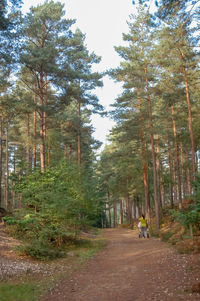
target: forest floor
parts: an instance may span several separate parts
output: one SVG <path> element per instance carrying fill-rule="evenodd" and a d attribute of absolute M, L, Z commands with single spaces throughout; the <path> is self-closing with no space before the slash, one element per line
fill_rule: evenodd
<path fill-rule="evenodd" d="M 7 237 L 5 233 L 0 228 L 0 263 L 1 277 L 12 274 L 16 277 L 23 273 L 30 274 L 35 273 L 40 278 L 41 274 L 47 278 L 54 277 L 54 286 L 50 286 L 48 291 L 40 298 L 40 301 L 135 301 L 146 301 L 150 300 L 165 301 L 177 301 L 182 300 L 191 301 L 196 301 L 200 300 L 200 294 L 195 291 L 199 289 L 200 283 L 200 254 L 180 254 L 172 247 L 156 238 L 139 239 L 137 230 L 123 229 L 104 229 L 102 234 L 106 241 L 106 246 L 94 256 L 89 259 L 82 265 L 78 265 L 76 269 L 70 269 L 73 258 L 73 253 L 68 262 L 60 260 L 59 266 L 54 264 L 34 262 L 27 258 L 18 257 L 16 253 L 12 251 L 11 246 L 18 244 L 18 242 Z M 55 277 L 61 268 L 62 270 L 62 277 Z M 26 301 L 26 299 L 18 299 L 21 301 Z"/>

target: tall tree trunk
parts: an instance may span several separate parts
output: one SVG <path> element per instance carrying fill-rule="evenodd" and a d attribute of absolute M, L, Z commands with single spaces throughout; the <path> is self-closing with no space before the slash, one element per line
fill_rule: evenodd
<path fill-rule="evenodd" d="M 190 196 L 192 192 L 191 186 L 191 183 L 190 170 L 188 167 L 186 170 L 186 175 L 187 181 L 186 179 L 187 183 L 187 191 Z"/>
<path fill-rule="evenodd" d="M 143 175 L 144 188 L 145 196 L 145 212 L 148 222 L 150 222 L 150 203 L 149 192 L 148 173 L 148 166 L 146 156 L 146 147 L 144 139 L 144 135 L 143 118 L 141 108 L 141 99 L 138 90 L 138 108 L 139 112 L 140 130 L 141 149 L 142 161 L 143 171 Z"/>
<path fill-rule="evenodd" d="M 154 194 L 155 211 L 156 219 L 156 229 L 159 230 L 160 228 L 160 210 L 158 197 L 157 186 L 157 181 L 156 162 L 155 149 L 154 142 L 153 123 L 152 113 L 151 104 L 151 100 L 149 90 L 148 75 L 147 70 L 147 66 L 145 66 L 145 74 L 146 88 L 148 105 L 148 109 L 150 128 L 151 145 L 152 151 L 153 170 Z"/>
<path fill-rule="evenodd" d="M 129 177 L 126 178 L 127 193 L 127 197 L 126 201 L 127 207 L 127 215 L 128 221 L 131 225 L 132 219 L 132 207 L 130 198 L 129 193 Z"/>
<path fill-rule="evenodd" d="M 133 199 L 133 217 L 135 221 L 136 218 L 136 205 L 135 196 Z"/>
<path fill-rule="evenodd" d="M 171 154 L 171 150 L 169 140 L 169 138 L 167 138 L 168 152 L 168 156 L 169 170 L 170 180 L 169 189 L 170 201 L 170 205 L 172 209 L 174 207 L 173 192 L 173 187 L 172 182 L 173 178 L 172 171 L 172 165 Z"/>
<path fill-rule="evenodd" d="M 124 222 L 123 209 L 123 203 L 121 199 L 120 202 L 120 223 L 123 224 Z"/>
<path fill-rule="evenodd" d="M 178 186 L 178 194 L 179 198 L 178 200 L 179 204 L 179 208 L 182 208 L 182 199 L 181 182 L 180 167 L 179 150 L 177 139 L 177 132 L 174 114 L 174 107 L 172 103 L 171 105 L 171 111 L 173 127 L 174 141 L 176 157 L 177 176 Z"/>
<path fill-rule="evenodd" d="M 165 206 L 165 187 L 164 187 L 162 179 L 163 179 L 163 165 L 161 160 L 160 162 L 160 187 L 161 201 L 163 209 Z"/>
<path fill-rule="evenodd" d="M 181 163 L 181 172 L 182 186 L 183 198 L 187 197 L 186 196 L 186 182 L 185 178 L 186 180 L 184 169 L 184 160 L 183 149 L 183 145 L 181 142 L 180 147 Z"/>
<path fill-rule="evenodd" d="M 161 190 L 160 175 L 160 162 L 159 157 L 160 153 L 159 155 L 160 150 L 158 142 L 158 135 L 155 136 L 157 136 L 156 141 L 156 163 L 157 179 L 157 183 L 158 191 L 157 189 L 158 195 L 158 199 L 160 207 L 162 208 L 161 194 Z"/>
<path fill-rule="evenodd" d="M 44 124 L 45 120 L 44 107 L 44 75 L 43 71 L 41 71 L 40 76 L 40 103 L 41 107 L 40 116 L 40 156 L 41 172 L 43 173 L 45 170 L 45 128 Z"/>
<path fill-rule="evenodd" d="M 28 112 L 27 117 L 27 137 L 26 141 L 27 139 L 26 146 L 26 154 L 27 170 L 27 174 L 28 174 L 31 167 L 31 162 L 30 158 L 31 160 L 30 151 L 30 115 Z"/>
<path fill-rule="evenodd" d="M 193 130 L 192 121 L 191 106 L 189 90 L 189 86 L 188 83 L 186 70 L 185 65 L 185 55 L 183 51 L 181 52 L 182 64 L 183 64 L 182 67 L 184 78 L 185 90 L 187 103 L 188 111 L 188 125 L 190 137 L 191 143 L 192 164 L 192 168 L 193 176 L 192 175 L 193 181 L 195 178 L 196 167 L 195 164 L 195 148 L 194 139 Z"/>
<path fill-rule="evenodd" d="M 36 148 L 36 143 L 37 127 L 37 114 L 36 110 L 34 110 L 33 117 L 33 142 L 34 140 L 33 147 L 33 167 L 35 170 L 36 166 L 37 155 Z M 34 88 L 34 103 L 36 106 L 37 102 L 36 85 L 35 83 Z"/>
<path fill-rule="evenodd" d="M 8 183 L 9 175 L 9 158 L 8 141 L 8 126 L 7 124 L 6 131 L 6 166 L 5 183 L 5 201 L 4 201 L 6 209 L 10 209 L 9 200 L 9 181 Z"/>
<path fill-rule="evenodd" d="M 81 104 L 79 99 L 78 102 L 78 115 L 79 119 L 78 132 L 78 164 L 80 167 L 81 163 Z"/>
<path fill-rule="evenodd" d="M 0 207 L 2 207 L 2 168 L 3 170 L 2 162 L 2 158 L 3 154 L 2 149 L 2 138 L 3 134 L 2 123 L 2 117 L 0 114 Z"/>
<path fill-rule="evenodd" d="M 107 198 L 108 212 L 108 218 L 109 226 L 111 229 L 112 226 L 111 213 L 110 198 L 110 193 L 108 185 L 107 188 Z"/>
<path fill-rule="evenodd" d="M 115 229 L 117 225 L 117 206 L 116 201 L 114 201 L 113 208 L 113 218 L 114 216 L 113 223 Z"/>
<path fill-rule="evenodd" d="M 174 196 L 174 203 L 177 203 L 177 187 L 176 172 L 176 164 L 174 159 L 173 162 L 173 178 L 174 184 L 173 188 Z"/>

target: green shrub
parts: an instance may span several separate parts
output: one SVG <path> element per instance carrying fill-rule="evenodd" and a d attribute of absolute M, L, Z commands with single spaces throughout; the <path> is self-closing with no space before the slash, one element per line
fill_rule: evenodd
<path fill-rule="evenodd" d="M 22 208 L 17 210 L 12 217 L 8 217 L 5 221 L 17 238 L 22 238 L 26 242 L 25 247 L 21 250 L 27 254 L 39 259 L 60 257 L 63 252 L 59 250 L 64 248 L 67 243 L 72 242 L 76 240 L 81 230 L 85 230 L 92 226 L 97 225 L 101 218 L 103 205 L 98 194 L 97 185 L 95 178 L 84 171 L 79 169 L 76 165 L 63 163 L 56 167 L 47 169 L 43 174 L 37 170 L 30 174 L 29 176 L 21 177 L 19 182 L 15 184 L 14 189 L 21 194 L 21 198 Z"/>
<path fill-rule="evenodd" d="M 51 244 L 47 244 L 47 243 L 36 240 L 34 242 L 34 240 L 30 243 L 21 247 L 18 247 L 18 250 L 22 253 L 40 260 L 44 261 L 53 259 L 57 258 L 62 257 L 64 256 L 64 252 L 61 249 L 53 247 Z"/>

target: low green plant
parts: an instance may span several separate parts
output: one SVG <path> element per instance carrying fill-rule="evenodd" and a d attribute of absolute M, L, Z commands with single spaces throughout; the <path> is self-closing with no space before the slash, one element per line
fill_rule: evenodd
<path fill-rule="evenodd" d="M 40 241 L 34 240 L 28 244 L 18 247 L 19 252 L 30 256 L 42 261 L 46 261 L 58 258 L 64 256 L 64 253 L 62 249 L 60 248 L 56 248 L 51 245 L 44 242 L 44 243 Z"/>
<path fill-rule="evenodd" d="M 36 301 L 40 293 L 39 285 L 38 287 L 37 285 L 28 283 L 29 284 L 1 284 L 0 287 L 0 300 L 3 301 Z"/>

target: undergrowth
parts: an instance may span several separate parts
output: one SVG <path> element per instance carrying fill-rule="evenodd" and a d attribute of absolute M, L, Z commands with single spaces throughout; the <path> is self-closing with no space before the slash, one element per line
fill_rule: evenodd
<path fill-rule="evenodd" d="M 77 269 L 86 262 L 86 260 L 95 255 L 105 244 L 105 240 L 101 238 L 100 233 L 92 238 L 83 239 L 79 238 L 79 239 L 73 241 L 73 243 L 69 244 L 66 249 L 66 255 L 69 254 L 69 255 L 62 259 L 56 259 L 51 263 L 54 267 L 54 271 L 52 277 L 46 277 L 46 274 L 40 274 L 36 277 L 32 274 L 30 272 L 27 279 L 27 275 L 21 276 L 20 279 L 15 279 L 15 277 L 5 282 L 0 285 L 0 301 L 35 301 L 43 295 L 45 295 L 48 290 L 53 288 L 59 279 L 69 277 L 72 271 Z M 60 265 L 65 268 L 60 269 L 55 267 L 59 267 Z M 20 281 L 20 283 L 15 283 L 15 280 Z"/>
<path fill-rule="evenodd" d="M 40 293 L 40 289 L 39 289 L 38 285 L 29 283 L 23 284 L 18 284 L 4 283 L 0 285 L 0 300 L 3 301 L 36 301 Z"/>

